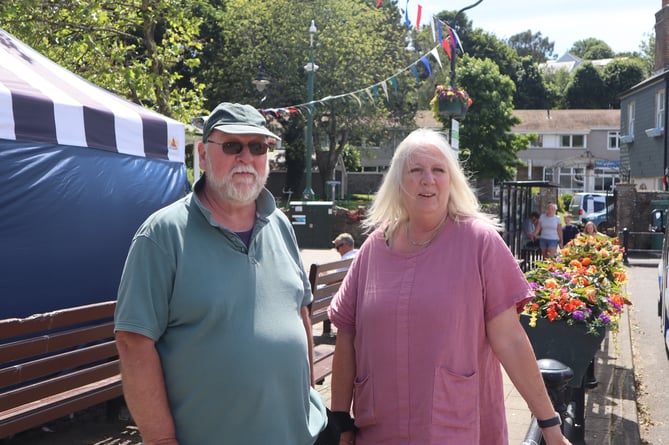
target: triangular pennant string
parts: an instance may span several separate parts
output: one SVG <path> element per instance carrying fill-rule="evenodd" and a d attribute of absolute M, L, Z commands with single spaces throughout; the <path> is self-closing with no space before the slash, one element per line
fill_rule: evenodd
<path fill-rule="evenodd" d="M 372 91 L 375 103 L 377 101 L 379 96 L 378 93 L 378 84 L 372 87 Z"/>
<path fill-rule="evenodd" d="M 410 0 L 408 0 L 406 1 L 405 14 L 405 23 L 407 27 L 407 28 L 411 28 L 411 22 L 409 18 L 408 11 L 408 5 Z"/>
<path fill-rule="evenodd" d="M 417 14 L 416 25 L 416 29 L 418 30 L 420 29 L 420 25 L 422 12 L 422 5 L 419 4 L 417 7 Z"/>
<path fill-rule="evenodd" d="M 436 42 L 436 36 L 435 19 L 433 15 L 430 20 L 430 25 L 432 34 L 433 42 Z"/>
<path fill-rule="evenodd" d="M 452 49 L 449 41 L 447 40 L 449 39 L 443 39 L 441 42 L 444 50 L 449 58 L 450 59 L 452 59 Z"/>
<path fill-rule="evenodd" d="M 376 6 L 378 9 L 382 3 L 382 0 L 378 0 Z"/>
<path fill-rule="evenodd" d="M 464 53 L 464 50 L 461 44 L 461 43 L 460 39 L 455 29 L 452 29 L 453 34 L 456 42 L 457 42 L 457 44 L 460 48 L 462 53 Z"/>
<path fill-rule="evenodd" d="M 454 35 L 453 36 L 453 31 L 451 27 L 449 26 L 447 26 L 448 33 L 449 35 L 450 43 L 452 47 L 452 48 L 457 49 L 457 48 Z"/>
<path fill-rule="evenodd" d="M 411 65 L 397 72 L 393 75 L 387 78 L 382 81 L 356 91 L 335 95 L 326 96 L 319 100 L 315 100 L 308 102 L 283 108 L 291 110 L 290 112 L 308 113 L 308 109 L 310 105 L 322 105 L 330 101 L 348 97 L 352 97 L 357 101 L 359 106 L 363 106 L 361 100 L 367 103 L 368 97 L 375 103 L 375 97 L 378 97 L 378 86 L 380 84 L 389 100 L 386 81 L 392 84 L 395 94 L 399 94 L 399 89 L 398 82 L 396 78 L 398 75 L 410 70 L 412 71 L 418 83 L 422 81 L 415 65 L 420 61 L 424 63 L 431 75 L 431 68 L 425 54 Z M 438 56 L 438 46 L 429 51 L 437 60 L 441 68 L 443 68 Z"/>

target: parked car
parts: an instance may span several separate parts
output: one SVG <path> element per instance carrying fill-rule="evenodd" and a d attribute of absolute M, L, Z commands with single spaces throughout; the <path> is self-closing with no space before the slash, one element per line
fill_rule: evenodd
<path fill-rule="evenodd" d="M 569 208 L 569 211 L 575 221 L 581 221 L 584 215 L 603 211 L 606 211 L 606 193 L 587 192 L 585 193 L 577 193 L 573 195 Z"/>

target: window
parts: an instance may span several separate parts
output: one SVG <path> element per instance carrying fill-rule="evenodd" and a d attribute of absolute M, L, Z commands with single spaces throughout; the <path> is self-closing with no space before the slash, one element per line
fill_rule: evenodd
<path fill-rule="evenodd" d="M 608 150 L 619 150 L 620 148 L 619 142 L 620 132 L 616 131 L 609 131 L 608 134 Z"/>
<path fill-rule="evenodd" d="M 530 148 L 542 148 L 543 146 L 543 136 L 542 134 L 538 134 L 537 136 L 536 134 L 536 139 L 534 138 L 531 139 L 530 144 Z"/>
<path fill-rule="evenodd" d="M 655 98 L 655 128 L 660 129 L 664 129 L 664 120 L 665 98 L 665 90 L 663 89 L 656 93 Z"/>
<path fill-rule="evenodd" d="M 562 135 L 560 141 L 560 148 L 585 148 L 585 135 Z"/>
<path fill-rule="evenodd" d="M 635 102 L 632 102 L 628 104 L 627 109 L 627 135 L 632 136 L 634 136 L 635 113 Z"/>

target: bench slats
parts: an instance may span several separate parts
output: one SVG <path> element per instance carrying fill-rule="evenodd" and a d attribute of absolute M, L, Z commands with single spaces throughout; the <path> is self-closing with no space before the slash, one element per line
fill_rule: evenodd
<path fill-rule="evenodd" d="M 0 320 L 0 340 L 32 334 L 42 331 L 46 331 L 90 322 L 96 320 L 113 318 L 116 301 L 109 301 L 73 308 L 63 309 L 48 313 L 34 315 L 30 317 L 20 319 L 14 318 L 10 319 Z"/>
<path fill-rule="evenodd" d="M 312 264 L 309 275 L 312 293 L 314 298 L 310 306 L 310 313 L 312 326 L 323 321 L 323 331 L 324 335 L 330 334 L 330 328 L 327 310 L 333 297 L 339 289 L 353 260 L 347 259 L 321 264 Z M 330 344 L 319 344 L 314 346 L 314 381 L 321 384 L 325 378 L 332 373 L 332 364 L 335 346 Z"/>
<path fill-rule="evenodd" d="M 107 302 L 64 309 L 20 319 L 0 320 L 0 419 L 0 439 L 121 396 L 122 391 L 119 361 L 113 333 L 113 317 L 116 301 Z"/>

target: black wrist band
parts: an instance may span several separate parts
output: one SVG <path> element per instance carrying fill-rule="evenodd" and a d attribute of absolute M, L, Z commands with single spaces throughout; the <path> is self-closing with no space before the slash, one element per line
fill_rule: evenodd
<path fill-rule="evenodd" d="M 556 415 L 553 417 L 545 420 L 541 420 L 537 419 L 537 424 L 541 429 L 546 428 L 562 424 L 560 415 L 557 412 Z"/>
<path fill-rule="evenodd" d="M 354 419 L 350 416 L 349 412 L 339 411 L 331 411 L 327 410 L 329 411 L 328 415 L 329 421 L 332 421 L 336 426 L 338 430 L 342 432 L 355 431 L 357 430 L 354 423 Z"/>

